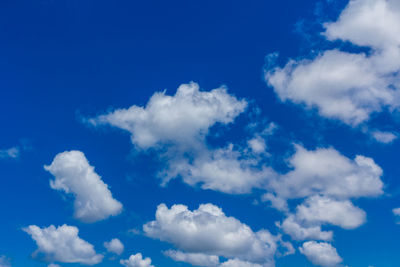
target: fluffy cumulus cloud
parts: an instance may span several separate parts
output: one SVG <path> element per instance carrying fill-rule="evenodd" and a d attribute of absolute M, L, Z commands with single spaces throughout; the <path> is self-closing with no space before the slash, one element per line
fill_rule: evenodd
<path fill-rule="evenodd" d="M 326 30 L 324 34 L 329 41 L 339 40 L 347 41 L 359 46 L 365 46 L 371 48 L 371 53 L 352 53 L 336 50 L 323 51 L 313 59 L 290 60 L 283 68 L 278 67 L 266 70 L 266 79 L 268 83 L 275 91 L 281 100 L 287 100 L 317 109 L 321 116 L 337 119 L 354 126 L 367 121 L 372 113 L 387 109 L 391 110 L 399 108 L 399 88 L 400 84 L 398 73 L 400 69 L 400 8 L 396 1 L 378 0 L 351 0 L 336 22 L 323 24 Z"/>
<path fill-rule="evenodd" d="M 32 225 L 23 229 L 25 232 L 29 234 L 36 243 L 38 247 L 33 256 L 43 256 L 43 260 L 50 262 L 79 263 L 91 265 L 97 264 L 101 262 L 103 258 L 103 256 L 95 252 L 93 245 L 80 238 L 78 235 L 79 231 L 77 227 L 65 225 L 57 227 L 52 225 L 46 228 L 42 228 Z"/>
<path fill-rule="evenodd" d="M 288 159 L 289 164 L 293 169 L 287 173 L 271 181 L 269 186 L 275 192 L 277 196 L 284 199 L 293 198 L 301 198 L 311 196 L 316 194 L 320 194 L 337 198 L 364 197 L 371 197 L 383 194 L 383 184 L 381 177 L 383 173 L 381 168 L 372 160 L 374 159 L 359 155 L 353 159 L 349 159 L 332 148 L 321 148 L 314 150 L 307 150 L 300 146 L 296 146 L 296 152 Z"/>
<path fill-rule="evenodd" d="M 156 213 L 156 220 L 145 224 L 143 228 L 147 236 L 171 243 L 180 250 L 189 253 L 199 253 L 209 255 L 221 256 L 230 259 L 236 259 L 261 264 L 270 264 L 274 262 L 274 256 L 281 238 L 272 235 L 266 230 L 261 230 L 257 232 L 253 232 L 249 226 L 232 217 L 227 217 L 219 207 L 211 204 L 202 204 L 197 210 L 191 211 L 185 205 L 174 205 L 170 208 L 163 204 L 158 206 Z"/>
<path fill-rule="evenodd" d="M 90 165 L 84 154 L 79 151 L 67 151 L 57 155 L 49 166 L 43 167 L 48 171 L 56 178 L 50 181 L 51 188 L 71 194 L 75 197 L 74 206 L 75 212 L 74 216 L 81 221 L 90 223 L 108 218 L 110 216 L 119 214 L 122 210 L 122 204 L 113 198 L 107 184 L 104 183 L 99 175 L 94 171 L 94 167 Z"/>
<path fill-rule="evenodd" d="M 245 100 L 239 100 L 227 93 L 225 86 L 208 92 L 204 91 L 200 91 L 198 84 L 192 82 L 188 84 L 182 84 L 178 89 L 174 96 L 165 95 L 165 92 L 155 93 L 151 98 L 145 107 L 133 106 L 127 109 L 119 109 L 108 114 L 99 116 L 88 121 L 95 125 L 102 124 L 106 124 L 123 129 L 131 133 L 132 143 L 139 147 L 144 149 L 155 146 L 159 144 L 171 143 L 191 146 L 206 135 L 210 127 L 217 123 L 227 124 L 232 122 L 236 116 L 245 110 L 247 103 Z"/>
<path fill-rule="evenodd" d="M 309 198 L 302 204 L 297 207 L 296 217 L 300 220 L 309 223 L 315 223 L 330 224 L 335 225 L 341 227 L 345 229 L 353 229 L 358 227 L 363 224 L 366 220 L 366 213 L 362 210 L 354 206 L 350 201 L 346 200 L 343 201 L 333 200 L 326 197 L 314 196 Z"/>
<path fill-rule="evenodd" d="M 326 267 L 331 267 L 338 266 L 342 262 L 342 258 L 338 254 L 336 250 L 333 246 L 328 243 L 323 242 L 307 241 L 299 248 L 300 252 L 306 256 L 308 260 L 309 260 L 315 265 Z"/>
<path fill-rule="evenodd" d="M 333 236 L 333 231 L 321 231 L 321 225 L 334 225 L 346 229 L 354 229 L 366 222 L 366 213 L 362 210 L 355 206 L 348 200 L 334 200 L 329 198 L 316 195 L 305 200 L 302 204 L 298 205 L 294 214 L 290 214 L 283 222 L 284 223 L 278 225 L 283 231 L 294 239 L 299 240 L 313 239 L 320 240 L 331 240 Z"/>
<path fill-rule="evenodd" d="M 142 254 L 140 253 L 136 253 L 138 254 L 132 255 L 128 258 L 130 259 L 124 260 L 120 260 L 120 264 L 126 267 L 155 267 L 155 266 L 151 264 L 151 259 L 149 258 L 143 258 Z"/>
<path fill-rule="evenodd" d="M 203 149 L 203 151 L 197 151 L 196 155 L 193 159 L 181 157 L 170 160 L 168 169 L 162 178 L 167 181 L 174 177 L 180 176 L 188 184 L 193 186 L 199 184 L 204 189 L 209 189 L 226 193 L 235 194 L 239 194 L 250 193 L 253 188 L 265 188 L 268 179 L 274 176 L 275 172 L 269 167 L 258 167 L 258 161 L 251 157 L 245 157 L 243 151 L 234 149 L 232 144 L 226 147 L 213 150 Z"/>
<path fill-rule="evenodd" d="M 232 144 L 226 147 L 214 149 L 208 147 L 205 138 L 212 126 L 216 124 L 226 125 L 234 121 L 236 117 L 246 109 L 248 103 L 244 100 L 240 100 L 228 93 L 225 87 L 214 89 L 210 91 L 201 91 L 197 83 L 182 84 L 173 97 L 164 93 L 155 93 L 150 99 L 145 107 L 133 106 L 127 109 L 119 109 L 112 112 L 89 120 L 93 125 L 100 125 L 105 124 L 120 128 L 130 132 L 133 145 L 141 149 L 159 149 L 159 156 L 166 165 L 165 169 L 158 174 L 164 185 L 173 178 L 180 177 L 188 184 L 193 186 L 198 185 L 205 189 L 210 189 L 227 193 L 249 193 L 252 188 L 261 186 L 272 172 L 269 168 L 258 169 L 253 158 L 243 157 L 243 149 L 233 149 Z M 249 140 L 249 146 L 256 153 L 260 153 L 264 145 L 261 138 Z"/>
<path fill-rule="evenodd" d="M 114 238 L 108 242 L 104 242 L 104 246 L 107 250 L 109 252 L 116 253 L 114 254 L 121 255 L 124 250 L 124 246 L 120 240 L 116 238 Z"/>
<path fill-rule="evenodd" d="M 220 260 L 219 262 L 219 257 L 215 255 L 211 255 L 200 253 L 187 253 L 180 251 L 173 250 L 169 250 L 164 252 L 165 255 L 171 258 L 176 261 L 181 262 L 185 262 L 190 264 L 194 266 L 213 267 L 219 266 Z"/>

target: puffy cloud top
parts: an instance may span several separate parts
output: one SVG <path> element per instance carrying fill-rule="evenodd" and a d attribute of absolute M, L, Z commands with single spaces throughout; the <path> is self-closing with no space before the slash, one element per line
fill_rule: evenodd
<path fill-rule="evenodd" d="M 79 151 L 68 151 L 57 154 L 50 166 L 43 167 L 53 175 L 54 175 L 55 179 L 50 181 L 51 188 L 73 194 L 75 198 L 74 204 L 75 212 L 74 216 L 84 222 L 93 222 L 105 219 L 110 216 L 119 214 L 122 210 L 122 204 L 113 198 L 107 184 L 104 183 L 99 175 L 94 171 L 94 167 L 89 165 L 89 163 L 83 153 Z"/>
<path fill-rule="evenodd" d="M 398 1 L 376 0 L 352 0 L 342 12 L 337 21 L 324 24 L 326 30 L 325 35 L 328 40 L 337 40 L 348 41 L 356 45 L 370 47 L 373 51 L 368 55 L 361 53 L 350 53 L 337 50 L 328 50 L 322 52 L 314 58 L 310 59 L 291 60 L 282 68 L 266 69 L 266 79 L 269 85 L 273 87 L 280 99 L 284 101 L 288 100 L 314 108 L 318 109 L 320 115 L 325 117 L 338 119 L 350 125 L 356 126 L 363 122 L 367 121 L 372 113 L 381 111 L 386 108 L 390 110 L 399 108 L 399 91 L 400 85 L 398 73 L 400 69 L 400 8 Z"/>
<path fill-rule="evenodd" d="M 383 173 L 381 168 L 375 163 L 373 159 L 360 155 L 356 156 L 354 160 L 349 159 L 332 148 L 321 148 L 311 151 L 307 150 L 300 146 L 297 146 L 297 151 L 289 160 L 290 166 L 292 166 L 293 170 L 273 181 L 270 185 L 278 195 L 284 198 L 300 198 L 320 194 L 339 198 L 360 197 L 377 196 L 383 193 L 383 183 L 380 178 Z"/>
<path fill-rule="evenodd" d="M 139 147 L 144 149 L 155 146 L 159 143 L 171 143 L 193 146 L 193 143 L 202 138 L 207 134 L 209 128 L 216 123 L 221 123 L 226 124 L 232 122 L 236 116 L 245 110 L 247 103 L 245 100 L 239 100 L 228 94 L 225 87 L 215 89 L 208 92 L 199 90 L 199 85 L 193 82 L 188 84 L 182 84 L 178 89 L 174 96 L 168 96 L 163 92 L 154 94 L 145 107 L 133 106 L 127 109 L 119 109 L 105 115 L 102 115 L 89 121 L 93 124 L 108 124 L 131 132 L 132 143 Z"/>
<path fill-rule="evenodd" d="M 301 253 L 305 255 L 313 264 L 326 267 L 331 267 L 338 266 L 342 262 L 342 258 L 338 254 L 335 248 L 330 245 L 330 244 L 322 242 L 308 241 L 303 244 L 299 249 Z"/>
<path fill-rule="evenodd" d="M 155 266 L 151 264 L 151 259 L 149 258 L 143 258 L 142 254 L 140 253 L 136 253 L 138 254 L 132 255 L 128 258 L 130 259 L 124 260 L 120 260 L 120 264 L 126 267 L 155 267 Z"/>
<path fill-rule="evenodd" d="M 173 244 L 180 249 L 192 253 L 205 253 L 203 254 L 222 256 L 228 258 L 234 258 L 255 263 L 266 263 L 273 262 L 274 255 L 277 248 L 277 237 L 273 236 L 266 230 L 261 230 L 257 232 L 253 232 L 250 227 L 244 224 L 232 217 L 227 217 L 219 207 L 211 204 L 201 204 L 197 210 L 191 211 L 184 205 L 174 205 L 169 209 L 166 205 L 162 204 L 158 206 L 156 213 L 156 220 L 148 223 L 143 226 L 145 233 L 150 237 L 159 239 Z"/>
<path fill-rule="evenodd" d="M 27 233 L 29 234 L 36 243 L 38 247 L 34 254 L 35 255 L 40 254 L 44 254 L 44 260 L 50 262 L 79 263 L 91 265 L 97 264 L 101 262 L 104 256 L 96 253 L 92 245 L 79 237 L 78 234 L 79 231 L 77 227 L 65 225 L 60 226 L 56 228 L 53 224 L 46 228 L 41 228 L 35 225 L 32 225 L 23 229 Z"/>

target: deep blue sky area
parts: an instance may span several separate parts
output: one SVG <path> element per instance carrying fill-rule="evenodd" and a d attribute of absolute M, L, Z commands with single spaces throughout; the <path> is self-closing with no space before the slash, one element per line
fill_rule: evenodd
<path fill-rule="evenodd" d="M 381 267 L 400 266 L 399 249 L 400 230 L 392 210 L 400 205 L 400 170 L 398 162 L 399 141 L 384 145 L 376 142 L 363 130 L 363 126 L 352 127 L 337 120 L 324 118 L 315 110 L 288 102 L 282 103 L 264 78 L 265 56 L 278 52 L 277 65 L 282 66 L 291 58 L 307 57 L 334 46 L 321 38 L 322 22 L 335 20 L 349 1 L 252 0 L 248 1 L 228 0 L 177 1 L 135 0 L 41 0 L 37 1 L 1 0 L 0 5 L 0 120 L 1 127 L 0 150 L 18 147 L 20 156 L 14 158 L 0 157 L 0 256 L 5 255 L 13 267 L 48 266 L 46 258 L 31 256 L 38 246 L 22 228 L 32 225 L 43 227 L 65 224 L 78 227 L 80 237 L 93 245 L 97 253 L 106 255 L 99 266 L 121 266 L 119 260 L 140 252 L 157 267 L 192 266 L 169 258 L 161 252 L 175 247 L 169 243 L 150 238 L 141 233 L 143 224 L 153 220 L 158 204 L 185 204 L 191 211 L 203 203 L 211 203 L 222 208 L 227 216 L 231 216 L 250 226 L 253 231 L 268 229 L 274 234 L 280 233 L 274 222 L 284 220 L 284 215 L 260 200 L 261 193 L 256 190 L 251 194 L 237 195 L 202 189 L 175 179 L 163 187 L 157 174 L 164 164 L 157 157 L 157 151 L 140 152 L 131 142 L 129 133 L 112 127 L 93 127 L 86 120 L 119 108 L 127 108 L 133 105 L 144 106 L 155 92 L 166 91 L 166 95 L 174 95 L 179 85 L 193 81 L 206 91 L 225 85 L 230 95 L 249 101 L 247 111 L 239 115 L 231 125 L 211 127 L 207 141 L 215 147 L 221 147 L 229 143 L 244 144 L 249 132 L 245 125 L 251 122 L 266 123 L 273 122 L 278 126 L 275 136 L 267 137 L 268 161 L 277 171 L 288 171 L 286 159 L 294 152 L 293 143 L 301 144 L 308 150 L 332 147 L 351 160 L 357 155 L 371 157 L 383 170 L 384 194 L 377 197 L 354 199 L 353 203 L 367 213 L 366 222 L 358 228 L 349 230 L 327 225 L 325 229 L 334 229 L 333 244 L 343 259 L 343 264 L 354 267 L 370 266 Z M 42 167 L 51 163 L 57 154 L 69 150 L 80 150 L 108 186 L 114 197 L 123 204 L 123 213 L 95 223 L 84 223 L 73 217 L 73 196 L 50 188 L 49 181 L 53 176 Z M 396 131 L 399 124 L 398 115 L 386 111 L 372 116 L 368 127 Z M 276 258 L 276 266 L 314 266 L 297 249 L 295 254 Z M 106 253 L 103 242 L 118 237 L 126 247 L 121 257 Z M 363 49 L 340 44 L 341 49 L 360 51 Z M 79 264 L 56 262 L 62 266 L 80 266 Z M 295 248 L 302 246 L 302 241 L 291 241 Z M 284 241 L 292 239 L 284 234 Z"/>

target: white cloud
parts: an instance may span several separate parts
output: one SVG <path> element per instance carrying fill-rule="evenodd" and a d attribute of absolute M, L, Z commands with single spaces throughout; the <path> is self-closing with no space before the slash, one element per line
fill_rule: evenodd
<path fill-rule="evenodd" d="M 300 220 L 308 223 L 329 224 L 335 225 L 345 229 L 352 229 L 356 228 L 365 223 L 366 219 L 366 213 L 362 210 L 355 206 L 348 200 L 342 200 L 340 201 L 331 199 L 326 197 L 317 196 L 313 196 L 308 198 L 305 202 L 297 207 L 296 217 Z"/>
<path fill-rule="evenodd" d="M 61 266 L 57 264 L 52 263 L 47 266 L 49 267 L 61 267 Z"/>
<path fill-rule="evenodd" d="M 266 144 L 264 139 L 260 136 L 255 136 L 255 137 L 249 140 L 248 141 L 248 145 L 253 152 L 258 154 L 259 153 L 264 153 L 266 150 Z"/>
<path fill-rule="evenodd" d="M 0 267 L 11 267 L 11 265 L 9 260 L 6 256 L 2 255 L 0 255 Z"/>
<path fill-rule="evenodd" d="M 289 215 L 281 224 L 277 224 L 286 234 L 290 235 L 292 239 L 297 240 L 308 240 L 312 239 L 319 240 L 326 240 L 324 241 L 332 240 L 333 236 L 333 231 L 322 231 L 321 225 L 315 225 L 305 226 L 300 222 L 298 222 L 297 218 L 293 215 Z"/>
<path fill-rule="evenodd" d="M 342 262 L 342 258 L 338 254 L 335 248 L 330 245 L 330 244 L 322 242 L 309 241 L 304 243 L 303 243 L 302 247 L 299 248 L 300 252 L 306 256 L 308 260 L 309 260 L 315 265 L 327 267 L 337 266 Z"/>
<path fill-rule="evenodd" d="M 122 210 L 122 204 L 113 198 L 107 184 L 104 183 L 99 175 L 94 171 L 94 167 L 90 165 L 83 153 L 79 151 L 68 151 L 57 154 L 50 166 L 43 167 L 48 171 L 56 178 L 50 181 L 51 188 L 64 191 L 68 194 L 73 194 L 75 198 L 74 205 L 75 211 L 74 216 L 81 221 L 90 223 L 108 218 L 110 216 L 119 214 Z"/>
<path fill-rule="evenodd" d="M 329 50 L 321 52 L 317 57 L 311 59 L 291 60 L 282 68 L 277 67 L 266 71 L 266 79 L 269 85 L 273 87 L 275 91 L 282 101 L 290 100 L 295 103 L 303 104 L 310 108 L 317 108 L 321 116 L 338 119 L 350 125 L 357 125 L 368 120 L 371 114 L 387 108 L 391 110 L 399 107 L 399 89 L 400 85 L 398 73 L 400 69 L 400 12 L 394 1 L 378 0 L 352 0 L 344 10 L 336 22 L 325 24 L 326 29 L 325 36 L 330 40 L 338 40 L 349 41 L 356 45 L 371 47 L 372 51 L 369 55 L 362 53 L 350 53 L 337 50 Z"/>
<path fill-rule="evenodd" d="M 130 132 L 132 141 L 137 147 L 145 149 L 156 146 L 160 143 L 164 144 L 169 143 L 178 144 L 191 147 L 200 140 L 204 138 L 210 127 L 217 123 L 227 124 L 232 122 L 234 118 L 245 110 L 247 103 L 245 100 L 239 100 L 228 94 L 225 87 L 214 89 L 208 92 L 199 90 L 199 85 L 193 82 L 188 84 L 182 84 L 178 89 L 174 96 L 167 96 L 165 92 L 155 93 L 151 98 L 145 107 L 133 106 L 127 109 L 118 109 L 111 113 L 89 120 L 93 125 L 106 124 L 123 129 Z"/>
<path fill-rule="evenodd" d="M 181 205 L 174 205 L 169 209 L 166 205 L 162 204 L 158 206 L 156 213 L 156 220 L 145 224 L 143 228 L 147 236 L 171 243 L 180 250 L 190 253 L 200 253 L 238 259 L 255 263 L 265 264 L 274 262 L 274 256 L 278 246 L 277 243 L 281 242 L 280 237 L 271 235 L 267 230 L 261 230 L 257 232 L 253 232 L 249 227 L 233 217 L 227 217 L 220 208 L 211 204 L 206 204 L 200 205 L 198 209 L 193 211 L 188 210 L 187 206 Z"/>
<path fill-rule="evenodd" d="M 330 23 L 326 23 L 324 26 L 326 30 L 325 34 L 329 40 L 334 40 L 338 39 L 348 41 L 360 46 L 367 46 L 379 49 L 385 49 L 389 47 L 394 47 L 400 45 L 400 11 L 398 3 L 396 7 L 396 0 L 352 0 L 341 14 L 336 22 Z M 375 33 L 372 38 L 371 33 Z"/>
<path fill-rule="evenodd" d="M 194 266 L 213 267 L 219 266 L 219 257 L 215 255 L 211 255 L 200 253 L 185 253 L 181 251 L 171 250 L 169 250 L 164 252 L 164 254 L 176 261 L 189 263 L 190 264 Z"/>
<path fill-rule="evenodd" d="M 390 132 L 377 131 L 373 131 L 371 134 L 373 138 L 377 141 L 385 144 L 389 144 L 393 142 L 394 140 L 398 138 L 397 134 Z"/>
<path fill-rule="evenodd" d="M 108 242 L 104 242 L 104 246 L 107 250 L 109 252 L 116 253 L 114 254 L 121 255 L 124 250 L 124 246 L 120 240 L 116 238 L 115 238 Z"/>
<path fill-rule="evenodd" d="M 220 267 L 272 267 L 275 265 L 273 264 L 268 264 L 260 265 L 262 264 L 253 263 L 245 261 L 243 261 L 236 259 L 231 259 L 221 264 Z"/>
<path fill-rule="evenodd" d="M 204 148 L 202 152 L 197 152 L 193 160 L 181 157 L 172 159 L 169 163 L 169 168 L 163 177 L 163 181 L 167 181 L 174 177 L 181 176 L 185 183 L 193 186 L 199 184 L 204 189 L 210 189 L 227 193 L 238 194 L 250 193 L 253 188 L 264 188 L 269 178 L 276 174 L 270 167 L 257 167 L 258 161 L 253 158 L 247 158 L 242 151 L 234 150 L 232 145 L 228 146 L 229 147 L 212 150 Z"/>
<path fill-rule="evenodd" d="M 394 215 L 399 216 L 400 216 L 400 208 L 395 208 L 392 210 Z"/>
<path fill-rule="evenodd" d="M 29 234 L 36 243 L 38 247 L 33 256 L 44 255 L 43 259 L 48 262 L 82 263 L 83 264 L 93 265 L 102 262 L 103 256 L 96 253 L 92 245 L 79 237 L 78 234 L 79 231 L 77 227 L 65 225 L 60 226 L 56 228 L 53 224 L 46 228 L 40 228 L 34 225 L 22 229 Z"/>
<path fill-rule="evenodd" d="M 383 183 L 380 178 L 382 175 L 382 169 L 375 163 L 373 159 L 360 155 L 356 156 L 354 160 L 348 158 L 341 154 L 333 148 L 321 148 L 311 151 L 307 150 L 300 146 L 296 146 L 296 152 L 289 160 L 289 164 L 293 170 L 271 181 L 269 187 L 275 191 L 277 196 L 285 199 L 292 198 L 301 198 L 319 194 L 344 199 L 354 197 L 371 197 L 383 194 Z"/>
<path fill-rule="evenodd" d="M 17 147 L 12 147 L 8 149 L 0 149 L 0 159 L 5 158 L 18 158 L 20 153 L 20 149 Z"/>
<path fill-rule="evenodd" d="M 321 225 L 335 225 L 345 229 L 354 229 L 366 222 L 366 213 L 362 210 L 356 207 L 348 200 L 334 200 L 329 198 L 316 195 L 308 198 L 302 204 L 298 205 L 294 214 L 289 214 L 287 218 L 281 224 L 277 224 L 284 232 L 296 240 L 308 240 L 312 239 L 325 241 L 332 240 L 333 236 L 333 231 L 322 231 Z"/>
<path fill-rule="evenodd" d="M 138 254 L 132 255 L 128 258 L 130 259 L 124 260 L 120 260 L 120 264 L 127 267 L 156 267 L 151 264 L 151 259 L 149 258 L 143 258 L 142 254 L 140 253 L 136 253 Z"/>

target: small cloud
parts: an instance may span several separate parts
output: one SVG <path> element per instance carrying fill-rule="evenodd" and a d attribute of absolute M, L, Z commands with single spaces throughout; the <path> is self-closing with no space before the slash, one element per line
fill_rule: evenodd
<path fill-rule="evenodd" d="M 391 143 L 398 138 L 398 137 L 397 133 L 380 131 L 376 130 L 378 131 L 373 131 L 371 134 L 374 139 L 379 142 L 385 144 L 389 144 Z"/>
<path fill-rule="evenodd" d="M 0 152 L 0 159 L 12 158 L 13 159 L 18 158 L 20 154 L 20 148 L 16 146 L 8 149 L 1 149 Z"/>

